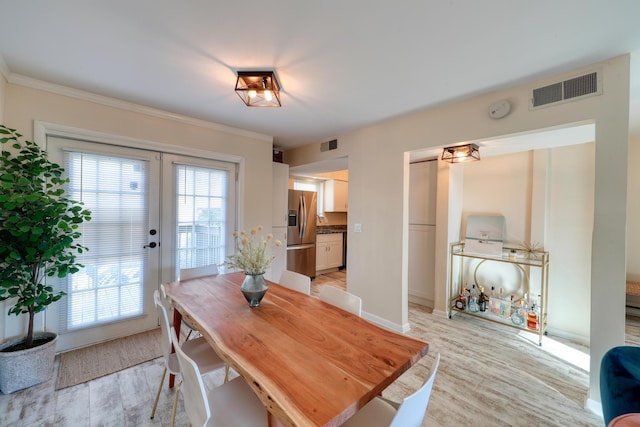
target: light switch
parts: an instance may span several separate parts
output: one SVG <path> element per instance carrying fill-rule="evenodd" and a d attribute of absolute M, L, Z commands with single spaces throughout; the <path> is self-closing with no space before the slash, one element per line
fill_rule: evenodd
<path fill-rule="evenodd" d="M 362 231 L 362 224 L 358 223 L 357 222 L 354 226 L 354 232 L 357 233 L 361 233 Z"/>

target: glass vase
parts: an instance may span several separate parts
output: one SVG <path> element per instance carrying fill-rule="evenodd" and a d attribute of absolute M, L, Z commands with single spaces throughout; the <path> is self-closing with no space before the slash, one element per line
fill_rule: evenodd
<path fill-rule="evenodd" d="M 240 288 L 250 307 L 255 307 L 259 306 L 261 301 L 268 290 L 268 286 L 264 278 L 263 273 L 257 274 L 250 274 L 246 273 L 245 278 Z"/>

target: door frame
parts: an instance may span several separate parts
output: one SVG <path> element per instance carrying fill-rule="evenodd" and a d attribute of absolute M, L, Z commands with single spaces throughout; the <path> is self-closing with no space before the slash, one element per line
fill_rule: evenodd
<path fill-rule="evenodd" d="M 41 147 L 46 150 L 48 136 L 84 140 L 91 142 L 99 143 L 126 148 L 131 148 L 183 156 L 188 156 L 217 161 L 223 161 L 237 164 L 236 195 L 243 193 L 245 164 L 244 158 L 240 156 L 174 145 L 118 135 L 105 133 L 40 121 L 34 121 L 34 141 Z M 44 311 L 42 316 L 36 315 L 36 328 L 58 332 L 60 310 L 54 308 Z M 237 203 L 236 223 L 240 223 L 240 212 L 242 212 L 242 198 L 236 197 Z M 94 339 L 95 343 L 113 338 L 105 336 Z M 71 348 L 63 348 L 59 341 L 57 351 L 67 350 Z"/>
<path fill-rule="evenodd" d="M 175 280 L 176 262 L 175 256 L 176 240 L 175 220 L 177 215 L 176 208 L 176 197 L 177 193 L 176 184 L 175 165 L 182 165 L 209 169 L 225 170 L 232 162 L 222 162 L 218 160 L 198 158 L 181 154 L 164 153 L 161 164 L 162 171 L 161 176 L 161 188 L 163 193 L 162 197 L 171 197 L 171 203 L 162 203 L 160 210 L 161 219 L 160 223 L 163 245 L 160 246 L 161 263 L 160 282 L 164 283 Z M 227 222 L 234 227 L 227 230 L 225 237 L 225 245 L 227 249 L 235 249 L 233 233 L 237 228 L 238 222 L 238 211 L 232 221 Z M 230 203 L 227 207 L 226 217 L 229 217 L 229 205 L 237 206 L 238 192 L 236 183 L 229 184 L 234 191 L 227 196 Z M 232 170 L 228 170 L 230 180 L 234 180 L 237 167 Z M 171 235 L 167 234 L 167 230 L 171 230 Z"/>

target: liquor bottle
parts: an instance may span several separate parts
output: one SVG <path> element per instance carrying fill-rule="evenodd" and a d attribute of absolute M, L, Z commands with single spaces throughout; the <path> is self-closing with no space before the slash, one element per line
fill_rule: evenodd
<path fill-rule="evenodd" d="M 527 311 L 527 328 L 534 330 L 539 330 L 539 317 L 536 311 L 537 311 L 537 305 L 534 301 L 529 307 Z"/>
<path fill-rule="evenodd" d="M 468 303 L 468 307 L 469 311 L 473 312 L 477 312 L 479 310 L 478 301 L 478 291 L 474 283 L 470 292 L 470 295 Z"/>
<path fill-rule="evenodd" d="M 465 310 L 466 308 L 466 304 L 467 298 L 465 294 L 467 293 L 466 288 L 463 287 L 455 303 L 455 307 L 460 310 Z"/>
<path fill-rule="evenodd" d="M 484 287 L 480 287 L 480 293 L 478 299 L 478 305 L 479 311 L 484 312 L 486 311 L 487 303 L 487 299 L 486 295 L 484 291 Z"/>
<path fill-rule="evenodd" d="M 514 298 L 512 295 L 512 309 L 511 320 L 514 325 L 521 326 L 525 323 L 525 318 L 523 314 L 524 306 L 524 301 L 525 300 L 521 299 L 517 302 L 518 303 L 514 302 Z"/>

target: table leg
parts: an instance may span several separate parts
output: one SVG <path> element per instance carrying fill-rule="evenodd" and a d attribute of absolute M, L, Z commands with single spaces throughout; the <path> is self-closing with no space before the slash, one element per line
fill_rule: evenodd
<path fill-rule="evenodd" d="M 174 311 L 173 326 L 176 331 L 176 334 L 179 340 L 180 334 L 180 329 L 181 325 L 182 315 L 178 310 L 174 308 L 173 313 Z M 174 387 L 175 379 L 175 375 L 171 374 L 170 373 L 169 382 L 169 387 L 172 388 Z M 175 351 L 172 344 L 172 352 L 174 352 Z"/>

